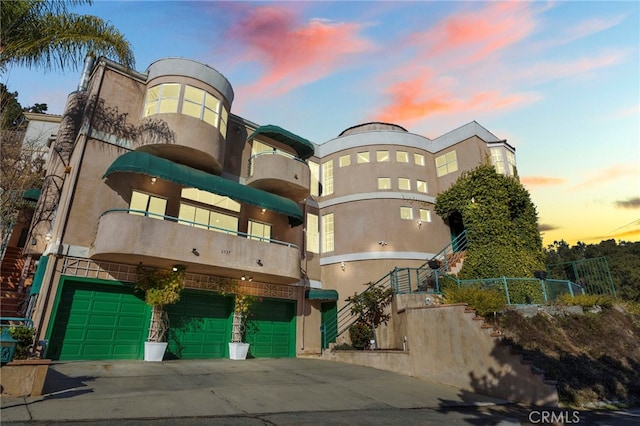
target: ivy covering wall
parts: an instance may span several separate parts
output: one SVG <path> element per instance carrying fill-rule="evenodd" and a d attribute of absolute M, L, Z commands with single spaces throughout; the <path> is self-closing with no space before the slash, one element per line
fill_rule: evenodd
<path fill-rule="evenodd" d="M 463 266 L 457 277 L 463 279 L 505 277 L 533 277 L 534 271 L 544 270 L 544 256 L 541 237 L 538 228 L 537 212 L 528 192 L 516 178 L 498 174 L 492 165 L 487 164 L 465 173 L 447 190 L 438 195 L 435 208 L 437 214 L 446 220 L 454 213 L 460 213 L 467 234 L 468 244 Z"/>

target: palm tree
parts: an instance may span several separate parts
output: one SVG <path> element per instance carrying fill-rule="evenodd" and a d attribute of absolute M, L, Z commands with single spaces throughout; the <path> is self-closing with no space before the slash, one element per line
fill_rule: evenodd
<path fill-rule="evenodd" d="M 0 71 L 5 70 L 10 64 L 29 67 L 41 67 L 46 70 L 63 69 L 68 66 L 77 67 L 87 54 L 110 57 L 130 69 L 134 67 L 134 56 L 128 41 L 115 27 L 95 16 L 73 14 L 68 11 L 68 5 L 92 4 L 92 0 L 71 0 L 67 1 L 51 0 L 1 0 L 0 5 Z"/>

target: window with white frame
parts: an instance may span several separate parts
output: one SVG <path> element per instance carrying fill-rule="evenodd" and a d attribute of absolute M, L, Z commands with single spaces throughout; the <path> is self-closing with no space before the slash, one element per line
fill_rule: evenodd
<path fill-rule="evenodd" d="M 515 154 L 512 152 L 507 150 L 506 152 L 507 160 L 508 165 L 511 176 L 516 176 L 517 173 L 516 162 Z"/>
<path fill-rule="evenodd" d="M 134 190 L 132 193 L 129 209 L 130 209 L 129 214 L 135 215 L 148 216 L 157 219 L 164 220 L 166 209 L 167 200 L 163 198 Z"/>
<path fill-rule="evenodd" d="M 219 121 L 219 115 L 220 101 L 212 95 L 201 89 L 196 88 L 192 86 L 185 85 L 184 97 L 182 107 L 182 114 L 197 118 L 215 127 L 218 127 Z"/>
<path fill-rule="evenodd" d="M 376 161 L 379 162 L 386 162 L 390 161 L 389 151 L 387 150 L 380 150 L 376 151 Z"/>
<path fill-rule="evenodd" d="M 249 220 L 248 225 L 247 238 L 267 242 L 271 239 L 271 230 L 272 228 L 270 224 Z"/>
<path fill-rule="evenodd" d="M 428 222 L 426 223 L 431 222 L 431 211 L 427 209 L 420 209 L 419 213 L 420 215 L 420 221 L 423 223 Z"/>
<path fill-rule="evenodd" d="M 391 178 L 387 177 L 379 177 L 378 179 L 377 177 L 378 189 L 381 190 L 390 190 L 391 188 Z"/>
<path fill-rule="evenodd" d="M 455 150 L 435 158 L 437 176 L 439 177 L 443 176 L 447 174 L 452 173 L 458 170 L 458 166 L 456 152 Z"/>
<path fill-rule="evenodd" d="M 323 195 L 328 195 L 333 194 L 334 190 L 334 185 L 333 164 L 333 160 L 328 160 L 322 164 L 322 179 Z"/>
<path fill-rule="evenodd" d="M 491 156 L 492 162 L 495 168 L 497 173 L 501 174 L 505 174 L 505 170 L 503 158 L 502 148 L 493 148 L 489 151 L 491 151 Z"/>
<path fill-rule="evenodd" d="M 409 157 L 408 152 L 404 151 L 396 151 L 396 161 L 400 163 L 408 163 L 409 159 Z"/>
<path fill-rule="evenodd" d="M 350 165 L 351 163 L 351 156 L 349 155 L 343 155 L 339 157 L 339 167 L 346 167 Z"/>
<path fill-rule="evenodd" d="M 181 85 L 174 83 L 166 83 L 151 87 L 147 91 L 143 116 L 145 117 L 161 113 L 177 113 Z"/>
<path fill-rule="evenodd" d="M 319 226 L 318 215 L 307 213 L 306 233 L 307 251 L 314 253 L 320 253 L 319 249 L 320 235 Z"/>
<path fill-rule="evenodd" d="M 194 227 L 225 233 L 231 232 L 237 234 L 238 224 L 238 218 L 232 215 L 223 213 L 187 203 L 181 203 L 179 213 L 179 221 L 184 224 Z"/>
<path fill-rule="evenodd" d="M 320 167 L 318 163 L 311 161 L 307 161 L 310 169 L 310 194 L 313 196 L 319 196 L 320 190 L 319 192 Z"/>
<path fill-rule="evenodd" d="M 408 191 L 411 190 L 411 182 L 409 178 L 398 178 L 398 189 L 400 190 L 404 190 Z"/>
<path fill-rule="evenodd" d="M 416 189 L 418 192 L 427 193 L 428 191 L 428 186 L 426 181 L 418 180 L 416 182 Z"/>
<path fill-rule="evenodd" d="M 357 162 L 358 164 L 369 163 L 370 161 L 370 153 L 368 152 L 358 152 L 357 155 Z"/>
<path fill-rule="evenodd" d="M 325 253 L 334 251 L 334 214 L 330 213 L 322 216 L 322 226 L 321 230 L 322 234 L 322 253 Z"/>
<path fill-rule="evenodd" d="M 424 166 L 425 164 L 425 158 L 423 154 L 414 153 L 414 163 L 417 165 Z"/>
<path fill-rule="evenodd" d="M 401 208 L 400 206 L 400 215 L 401 219 L 406 220 L 412 220 L 413 218 L 413 211 L 412 207 L 406 207 L 402 206 Z"/>

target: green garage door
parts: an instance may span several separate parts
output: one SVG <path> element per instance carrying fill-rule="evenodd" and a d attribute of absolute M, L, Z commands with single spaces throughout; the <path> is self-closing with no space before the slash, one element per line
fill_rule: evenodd
<path fill-rule="evenodd" d="M 257 358 L 266 357 L 295 357 L 295 319 L 296 305 L 295 301 L 269 300 L 264 299 L 255 303 L 251 308 L 253 315 L 247 325 L 246 341 L 250 344 L 250 352 L 252 356 Z"/>
<path fill-rule="evenodd" d="M 143 300 L 135 294 L 132 287 L 119 282 L 93 279 L 79 279 L 63 277 L 60 284 L 61 288 L 50 333 L 47 357 L 62 360 L 139 359 L 143 358 L 143 343 L 146 339 L 150 316 L 150 310 Z"/>
<path fill-rule="evenodd" d="M 183 291 L 178 302 L 173 305 L 169 305 L 164 308 L 169 315 L 170 325 L 167 340 L 169 344 L 165 359 L 177 358 L 183 359 L 222 358 L 226 356 L 231 335 L 231 321 L 233 302 L 233 297 L 224 297 L 217 293 L 193 291 Z"/>

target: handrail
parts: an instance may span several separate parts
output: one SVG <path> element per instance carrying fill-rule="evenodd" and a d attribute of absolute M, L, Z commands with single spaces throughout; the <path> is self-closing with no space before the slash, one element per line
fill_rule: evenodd
<path fill-rule="evenodd" d="M 4 324 L 4 322 L 21 322 L 25 323 L 25 326 L 33 328 L 33 323 L 32 319 L 27 318 L 15 317 L 0 317 L 0 326 L 11 326 L 15 324 Z"/>
<path fill-rule="evenodd" d="M 299 249 L 299 248 L 296 244 L 245 233 L 239 231 L 235 231 L 206 224 L 161 214 L 150 212 L 143 210 L 118 208 L 116 209 L 109 209 L 100 214 L 99 218 L 109 213 L 121 212 L 132 213 L 138 213 L 147 217 L 156 217 L 173 222 L 192 226 L 200 226 L 205 228 L 208 230 L 213 230 L 222 232 L 226 234 L 231 234 L 274 244 Z"/>

